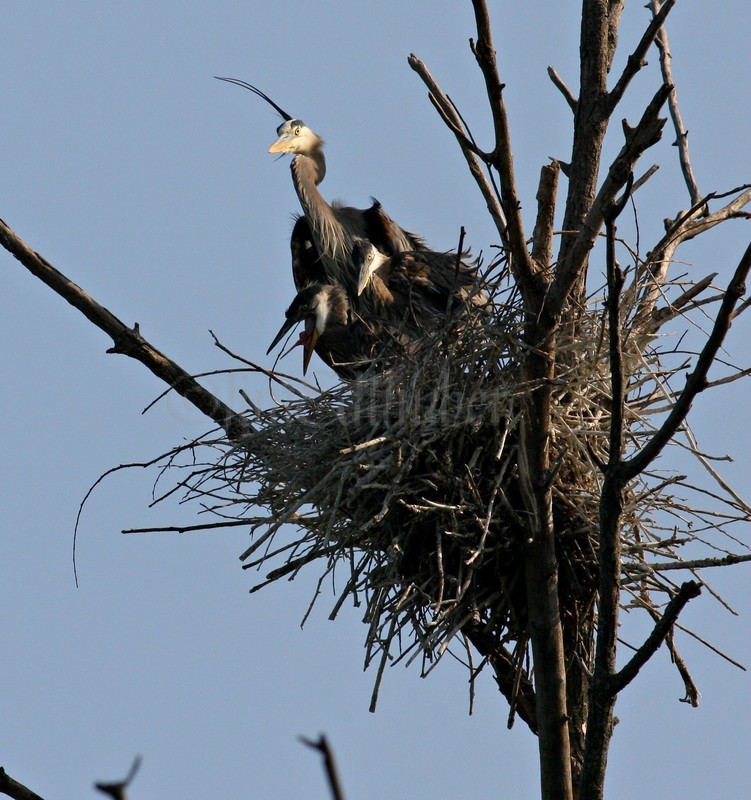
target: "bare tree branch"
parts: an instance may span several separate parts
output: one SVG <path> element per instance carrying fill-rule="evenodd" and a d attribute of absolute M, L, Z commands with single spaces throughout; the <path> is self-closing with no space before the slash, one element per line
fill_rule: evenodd
<path fill-rule="evenodd" d="M 656 652 L 669 634 L 679 615 L 687 603 L 692 599 L 700 595 L 701 589 L 700 584 L 692 580 L 682 584 L 678 592 L 667 605 L 664 613 L 645 642 L 637 651 L 631 659 L 620 671 L 613 675 L 609 683 L 608 689 L 614 697 L 636 677 L 641 669 Z"/>
<path fill-rule="evenodd" d="M 541 300 L 534 296 L 526 299 L 528 311 L 523 340 L 530 349 L 523 363 L 523 378 L 533 388 L 527 394 L 522 420 L 518 458 L 519 487 L 529 521 L 526 525 L 524 555 L 524 578 L 533 658 L 543 800 L 571 800 L 573 789 L 571 749 L 567 700 L 567 678 L 559 593 L 559 572 L 556 551 L 550 452 L 552 389 L 554 383 L 556 342 L 555 321 L 534 303 Z"/>
<path fill-rule="evenodd" d="M 595 198 L 603 143 L 609 120 L 604 104 L 607 94 L 607 78 L 617 46 L 617 32 L 624 0 L 583 0 L 582 5 L 579 49 L 580 55 L 579 93 L 574 121 L 574 131 L 564 218 L 562 227 L 567 233 L 562 236 L 557 263 L 562 264 L 568 260 L 568 254 L 576 239 L 576 235 L 588 214 Z"/>
<path fill-rule="evenodd" d="M 573 113 L 576 114 L 578 109 L 578 102 L 576 98 L 569 88 L 558 74 L 556 70 L 551 66 L 548 66 L 547 71 L 548 75 L 553 83 L 559 90 L 563 96 Z"/>
<path fill-rule="evenodd" d="M 612 203 L 605 214 L 606 236 L 607 300 L 609 355 L 612 395 L 608 461 L 605 466 L 600 501 L 599 547 L 599 598 L 594 670 L 591 678 L 581 781 L 582 797 L 591 800 L 601 796 L 613 723 L 614 696 L 609 695 L 605 688 L 615 669 L 616 662 L 621 570 L 621 541 L 620 534 L 624 502 L 623 492 L 625 484 L 618 472 L 623 450 L 626 388 L 623 361 L 620 314 L 623 276 L 615 258 L 616 220 L 627 202 L 633 179 L 630 175 L 627 189 L 618 203 Z"/>
<path fill-rule="evenodd" d="M 688 142 L 688 132 L 685 128 L 680 111 L 671 67 L 672 55 L 670 51 L 666 29 L 661 25 L 655 37 L 655 42 L 660 54 L 660 65 L 664 83 L 673 85 L 674 87 L 668 102 L 671 117 L 676 134 L 676 145 L 679 150 L 679 160 L 692 205 L 697 205 L 701 199 L 701 195 L 694 177 L 690 161 Z M 650 7 L 656 19 L 662 14 L 667 3 L 659 0 L 650 0 Z"/>
<path fill-rule="evenodd" d="M 730 327 L 735 306 L 746 290 L 745 282 L 751 267 L 751 245 L 748 246 L 729 284 L 711 332 L 700 354 L 694 369 L 687 378 L 685 386 L 664 423 L 645 446 L 635 455 L 621 464 L 618 469 L 622 480 L 627 481 L 644 471 L 664 448 L 684 421 L 697 394 L 706 388 L 707 374 L 719 350 Z"/>
<path fill-rule="evenodd" d="M 478 154 L 485 162 L 487 154 L 483 154 L 468 137 L 464 132 L 461 119 L 449 99 L 438 85 L 423 62 L 412 53 L 408 59 L 409 65 L 423 81 L 428 88 L 430 101 L 438 111 L 444 121 L 456 137 L 469 168 L 471 174 L 478 186 L 484 198 L 489 212 L 495 224 L 502 242 L 507 246 L 507 224 L 505 215 L 498 201 L 495 191 L 488 180 L 478 159 Z"/>
<path fill-rule="evenodd" d="M 3 767 L 0 767 L 0 792 L 16 800 L 44 800 L 40 796 L 35 793 L 9 776 Z"/>
<path fill-rule="evenodd" d="M 632 190 L 632 194 L 636 192 L 642 186 L 659 170 L 659 166 L 657 164 L 653 164 L 645 173 L 635 180 Z"/>
<path fill-rule="evenodd" d="M 512 655 L 499 643 L 494 635 L 485 631 L 480 627 L 470 623 L 464 629 L 467 638 L 482 656 L 486 658 L 493 670 L 498 687 L 508 702 L 511 709 L 511 714 L 516 712 L 534 734 L 538 734 L 536 698 L 533 684 L 526 675 L 522 674 L 521 664 L 517 663 Z"/>
<path fill-rule="evenodd" d="M 582 279 L 589 254 L 601 230 L 606 213 L 617 194 L 624 186 L 632 173 L 636 163 L 644 151 L 659 141 L 666 120 L 659 117 L 659 112 L 671 90 L 670 86 L 662 86 L 650 102 L 636 127 L 631 129 L 624 123 L 626 142 L 611 166 L 584 220 L 577 226 L 578 232 L 572 239 L 563 262 L 559 262 L 546 305 L 546 312 L 554 316 L 562 309 L 572 288 Z"/>
<path fill-rule="evenodd" d="M 531 257 L 538 267 L 546 271 L 552 269 L 553 237 L 553 232 L 558 180 L 560 165 L 555 160 L 552 164 L 543 166 L 541 172 L 539 186 L 536 198 L 538 203 L 537 218 L 533 232 Z"/>
<path fill-rule="evenodd" d="M 136 756 L 129 772 L 125 779 L 117 782 L 109 783 L 95 783 L 95 787 L 101 792 L 107 794 L 115 800 L 127 800 L 127 795 L 126 791 L 137 773 L 141 763 L 141 756 Z"/>
<path fill-rule="evenodd" d="M 632 326 L 633 332 L 638 335 L 652 333 L 659 325 L 664 310 L 655 310 L 655 306 L 662 296 L 662 289 L 667 277 L 676 250 L 682 243 L 699 235 L 730 219 L 739 218 L 749 218 L 749 213 L 742 211 L 751 201 L 751 186 L 744 185 L 722 193 L 711 193 L 697 202 L 689 209 L 681 214 L 674 220 L 666 221 L 667 232 L 647 255 L 646 263 L 650 278 L 641 281 L 643 291 Z M 709 201 L 729 196 L 736 195 L 731 201 L 713 213 L 702 216 L 703 211 Z"/>
<path fill-rule="evenodd" d="M 723 567 L 747 562 L 751 561 L 751 555 L 738 555 L 732 554 L 723 557 L 713 558 L 698 559 L 687 561 L 666 562 L 662 563 L 649 563 L 646 567 L 651 571 L 692 570 L 697 570 L 706 568 Z"/>
<path fill-rule="evenodd" d="M 608 464 L 606 471 L 620 462 L 623 443 L 625 408 L 625 380 L 622 345 L 621 308 L 620 299 L 625 279 L 615 257 L 615 222 L 629 198 L 634 174 L 630 174 L 626 188 L 620 201 L 613 204 L 605 217 L 606 232 L 607 300 L 609 347 L 612 404 Z"/>
<path fill-rule="evenodd" d="M 608 93 L 605 113 L 609 116 L 620 102 L 628 86 L 633 78 L 644 65 L 647 52 L 661 29 L 667 16 L 674 5 L 676 0 L 664 0 L 651 21 L 633 53 L 628 57 L 626 67 L 612 90 Z M 662 82 L 666 85 L 671 85 L 671 81 L 666 76 Z"/>
<path fill-rule="evenodd" d="M 134 534 L 164 532 L 175 532 L 182 533 L 208 530 L 221 529 L 230 527 L 247 526 L 254 524 L 252 520 L 227 520 L 222 522 L 191 525 L 150 527 L 145 528 L 125 529 L 120 532 L 124 534 Z"/>
<path fill-rule="evenodd" d="M 470 44 L 484 78 L 494 124 L 495 144 L 490 160 L 500 175 L 502 203 L 508 226 L 508 235 L 512 271 L 524 293 L 542 290 L 536 279 L 538 271 L 527 250 L 520 204 L 514 172 L 513 157 L 508 120 L 503 93 L 503 85 L 499 76 L 488 9 L 485 0 L 472 0 L 478 33 L 477 41 Z"/>
<path fill-rule="evenodd" d="M 10 229 L 4 221 L 0 220 L 0 243 L 32 273 L 75 307 L 95 325 L 112 337 L 114 344 L 107 352 L 124 354 L 141 362 L 156 376 L 167 383 L 178 393 L 194 405 L 197 409 L 220 425 L 231 439 L 237 440 L 250 431 L 249 422 L 200 385 L 193 377 L 142 337 L 137 324 L 131 329 L 34 251 Z"/>
<path fill-rule="evenodd" d="M 332 750 L 331 749 L 325 736 L 321 735 L 317 741 L 313 741 L 304 737 L 300 737 L 301 741 L 308 746 L 319 751 L 322 755 L 324 762 L 324 766 L 333 800 L 344 800 L 344 794 L 339 777 Z"/>

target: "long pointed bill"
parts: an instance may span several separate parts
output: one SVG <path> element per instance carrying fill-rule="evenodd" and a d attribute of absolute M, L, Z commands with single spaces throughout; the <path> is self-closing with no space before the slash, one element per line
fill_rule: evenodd
<path fill-rule="evenodd" d="M 305 340 L 303 344 L 304 348 L 303 365 L 303 374 L 305 375 L 314 350 L 318 340 L 319 334 L 315 325 L 315 319 L 312 317 L 307 317 L 305 325 Z"/>
<path fill-rule="evenodd" d="M 290 318 L 285 321 L 266 352 L 267 356 L 281 340 L 299 321 L 298 319 Z"/>
<path fill-rule="evenodd" d="M 358 279 L 357 295 L 360 296 L 363 292 L 370 282 L 371 278 L 377 267 L 375 259 L 365 259 L 362 264 L 359 274 Z"/>
<path fill-rule="evenodd" d="M 290 134 L 285 132 L 278 137 L 269 147 L 268 152 L 274 154 L 279 153 L 283 154 L 287 152 L 287 146 L 291 137 Z"/>

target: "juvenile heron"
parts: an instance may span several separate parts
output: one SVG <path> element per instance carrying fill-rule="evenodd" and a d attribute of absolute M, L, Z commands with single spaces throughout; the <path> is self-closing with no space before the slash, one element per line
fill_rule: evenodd
<path fill-rule="evenodd" d="M 419 335 L 432 330 L 450 313 L 466 302 L 472 307 L 481 307 L 487 304 L 487 295 L 482 289 L 475 265 L 463 262 L 456 252 L 441 253 L 425 250 L 394 253 L 388 256 L 366 239 L 355 239 L 352 254 L 352 263 L 358 274 L 358 296 L 370 287 L 375 313 L 390 324 L 403 323 L 406 332 Z"/>
<path fill-rule="evenodd" d="M 366 320 L 359 316 L 352 314 L 346 292 L 339 286 L 334 284 L 314 283 L 299 291 L 285 314 L 286 319 L 267 351 L 267 355 L 300 321 L 305 323 L 297 344 L 303 346 L 303 374 L 306 373 L 313 351 L 343 379 L 352 380 L 372 364 L 383 345 L 393 338 L 383 324 L 377 319 Z"/>

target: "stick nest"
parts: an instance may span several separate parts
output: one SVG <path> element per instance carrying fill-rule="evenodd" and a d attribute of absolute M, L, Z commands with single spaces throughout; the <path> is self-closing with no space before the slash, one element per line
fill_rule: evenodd
<path fill-rule="evenodd" d="M 459 633 L 465 643 L 484 632 L 513 653 L 518 669 L 528 661 L 523 552 L 536 524 L 524 505 L 530 485 L 522 433 L 528 398 L 535 387 L 523 381 L 525 348 L 521 340 L 522 311 L 516 293 L 497 290 L 486 313 L 461 314 L 415 347 L 348 384 L 307 394 L 287 381 L 290 397 L 270 408 L 249 410 L 253 431 L 242 443 L 209 442 L 223 451 L 219 461 L 193 472 L 185 484 L 207 509 L 251 525 L 252 543 L 242 557 L 246 568 L 263 569 L 266 576 L 253 591 L 316 563 L 321 573 L 314 603 L 329 578 L 336 592 L 332 618 L 348 599 L 365 609 L 367 663 L 379 661 L 379 678 L 387 661 L 422 659 L 423 672 L 429 671 Z M 609 427 L 610 371 L 602 299 L 594 298 L 579 317 L 575 335 L 560 337 L 552 414 L 553 512 L 559 568 L 559 587 L 566 651 L 587 661 L 594 621 L 597 579 L 597 540 L 602 462 L 606 460 Z M 721 512 L 702 510 L 675 492 L 701 492 L 679 475 L 651 472 L 630 485 L 622 527 L 624 605 L 643 607 L 651 614 L 675 592 L 667 570 L 681 560 L 681 548 L 698 543 L 729 553 L 705 537 L 747 517 L 748 509 L 735 495 L 724 493 Z M 627 335 L 623 351 L 629 377 L 627 413 L 628 448 L 637 449 L 673 405 L 672 380 L 688 366 L 683 357 L 654 347 L 655 324 L 647 336 Z M 692 442 L 680 445 L 702 459 Z M 635 318 L 625 299 L 624 320 Z"/>

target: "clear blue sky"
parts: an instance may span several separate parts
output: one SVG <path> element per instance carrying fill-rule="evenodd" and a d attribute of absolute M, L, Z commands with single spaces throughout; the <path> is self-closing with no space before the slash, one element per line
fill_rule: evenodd
<path fill-rule="evenodd" d="M 124 537 L 121 528 L 195 521 L 196 507 L 148 507 L 153 472 L 123 472 L 100 487 L 83 513 L 78 543 L 79 589 L 72 583 L 72 528 L 80 499 L 99 474 L 113 465 L 149 458 L 209 427 L 185 402 L 169 398 L 143 416 L 140 411 L 164 388 L 142 366 L 106 353 L 108 338 L 2 252 L 3 522 L 0 538 L 0 766 L 47 798 L 93 797 L 93 780 L 122 778 L 137 752 L 145 758 L 131 797 L 328 797 L 318 758 L 295 738 L 329 734 L 349 797 L 537 797 L 536 743 L 522 726 L 505 731 L 506 709 L 488 673 L 479 681 L 475 716 L 468 717 L 466 674 L 448 658 L 426 681 L 400 666 L 387 672 L 377 714 L 367 713 L 374 673 L 362 673 L 364 628 L 353 608 L 328 622 L 332 597 L 325 596 L 303 630 L 298 627 L 314 587 L 314 574 L 249 597 L 254 577 L 241 571 L 238 556 L 248 543 L 244 532 Z M 482 139 L 490 128 L 480 78 L 466 43 L 473 32 L 470 2 L 260 4 L 256 2 L 68 2 L 4 3 L 0 33 L 1 218 L 67 275 L 191 372 L 230 366 L 208 334 L 261 363 L 293 292 L 287 244 L 296 201 L 286 163 L 266 153 L 279 120 L 249 92 L 213 80 L 213 74 L 236 76 L 257 84 L 326 138 L 329 169 L 323 190 L 358 206 L 374 194 L 394 217 L 441 249 L 453 247 L 463 224 L 474 249 L 487 251 L 496 239 L 462 160 L 405 60 L 411 51 L 423 58 Z M 663 651 L 620 699 L 609 777 L 609 798 L 743 796 L 751 779 L 751 678 L 681 635 L 678 641 L 704 696 L 698 711 L 678 703 L 682 686 Z M 721 6 L 679 3 L 669 19 L 675 71 L 698 180 L 705 193 L 751 181 L 748 4 L 731 0 Z M 550 63 L 575 87 L 578 21 L 575 3 L 492 3 L 527 225 L 531 231 L 535 187 L 541 163 L 569 153 L 571 115 L 544 72 Z M 706 449 L 737 456 L 724 470 L 741 491 L 750 485 L 746 383 L 697 400 L 692 420 Z M 742 616 L 734 618 L 706 593 L 690 605 L 683 621 L 750 666 L 748 566 L 709 576 Z M 639 198 L 642 241 L 658 233 L 661 220 L 689 204 L 678 176 L 671 134 L 644 160 L 665 165 Z M 748 227 L 738 222 L 687 253 L 691 275 L 730 275 L 749 239 Z M 213 389 L 237 407 L 242 387 L 261 405 L 270 401 L 264 382 L 234 377 L 213 381 Z M 634 122 L 656 84 L 654 65 L 636 80 L 623 112 Z M 640 3 L 628 8 L 619 65 L 648 20 Z M 748 324 L 738 322 L 728 347 L 735 360 L 749 364 Z M 620 125 L 614 124 L 608 152 L 620 148 Z M 299 352 L 284 367 L 299 371 Z"/>

